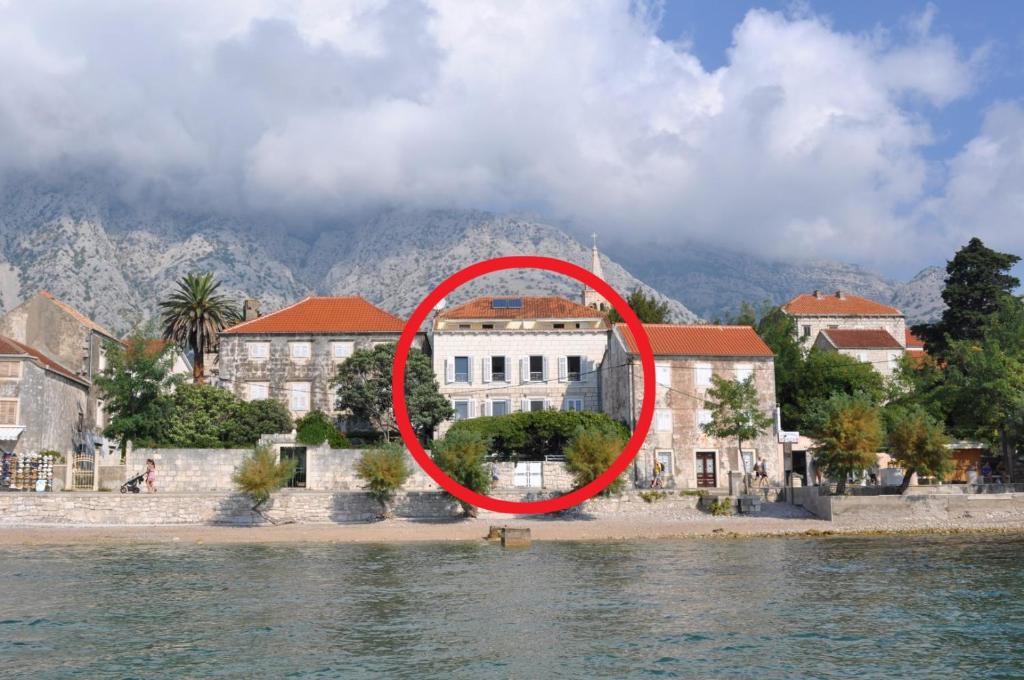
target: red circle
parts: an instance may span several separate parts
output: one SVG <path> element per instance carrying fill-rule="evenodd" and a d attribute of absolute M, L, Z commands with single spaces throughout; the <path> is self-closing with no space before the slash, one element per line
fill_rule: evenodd
<path fill-rule="evenodd" d="M 397 345 L 392 371 L 393 406 L 399 432 L 406 446 L 419 465 L 444 489 L 462 501 L 475 506 L 497 512 L 520 514 L 550 513 L 568 509 L 594 496 L 610 484 L 622 473 L 637 454 L 649 430 L 653 418 L 655 391 L 646 388 L 655 382 L 654 355 L 645 329 L 626 301 L 606 282 L 588 270 L 566 261 L 541 256 L 511 256 L 477 262 L 451 275 L 423 299 L 406 323 Z M 644 394 L 636 427 L 625 448 L 608 469 L 588 484 L 561 496 L 541 501 L 519 502 L 502 500 L 475 492 L 454 481 L 441 470 L 421 446 L 410 421 L 404 391 L 404 374 L 409 352 L 416 334 L 434 307 L 456 288 L 485 274 L 516 268 L 540 269 L 562 274 L 582 282 L 602 295 L 625 321 L 632 334 L 640 354 L 643 373 Z"/>

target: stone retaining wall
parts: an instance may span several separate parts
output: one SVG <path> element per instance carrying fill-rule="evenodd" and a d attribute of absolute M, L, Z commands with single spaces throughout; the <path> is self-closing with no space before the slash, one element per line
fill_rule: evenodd
<path fill-rule="evenodd" d="M 973 513 L 1011 512 L 1024 513 L 1024 493 L 986 494 L 971 494 L 942 492 L 936 493 L 907 495 L 851 496 L 819 496 L 817 487 L 791 488 L 790 497 L 793 504 L 801 506 L 822 519 L 834 521 L 924 519 L 957 519 Z"/>

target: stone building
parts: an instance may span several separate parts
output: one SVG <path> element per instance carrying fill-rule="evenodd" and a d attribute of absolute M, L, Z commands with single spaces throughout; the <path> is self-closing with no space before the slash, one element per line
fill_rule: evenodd
<path fill-rule="evenodd" d="M 403 320 L 375 306 L 359 296 L 341 297 L 309 297 L 275 312 L 249 319 L 223 331 L 219 337 L 217 383 L 245 400 L 274 399 L 282 401 L 296 418 L 316 409 L 344 419 L 344 414 L 337 411 L 334 390 L 330 384 L 339 366 L 356 350 L 397 341 L 404 326 Z M 422 350 L 422 338 L 416 344 Z"/>
<path fill-rule="evenodd" d="M 875 370 L 887 377 L 897 369 L 904 352 L 904 346 L 885 330 L 879 329 L 827 329 L 820 331 L 813 346 L 821 351 L 834 351 L 851 357 L 865 363 L 870 363 Z"/>
<path fill-rule="evenodd" d="M 660 460 L 667 472 L 667 484 L 682 488 L 729 489 L 729 471 L 743 471 L 743 465 L 736 441 L 718 439 L 705 435 L 700 426 L 711 421 L 710 404 L 706 401 L 713 375 L 739 380 L 752 377 L 764 412 L 773 415 L 776 403 L 773 353 L 750 326 L 667 325 L 644 324 L 656 359 L 656 408 L 651 428 L 634 462 L 633 475 L 637 483 L 644 484 L 651 478 L 655 459 Z M 637 345 L 627 325 L 617 324 L 613 329 L 602 369 L 602 397 L 604 410 L 613 418 L 627 423 L 632 431 L 638 418 L 645 388 Z M 744 443 L 744 452 L 752 462 L 763 456 L 768 462 L 770 481 L 781 484 L 783 473 L 783 456 L 776 432 L 770 427 L 754 441 Z"/>
<path fill-rule="evenodd" d="M 816 290 L 811 294 L 801 294 L 784 304 L 780 309 L 795 320 L 797 338 L 807 350 L 814 345 L 821 330 L 882 329 L 902 344 L 906 334 L 905 318 L 901 311 L 893 307 L 841 291 L 829 295 Z"/>
<path fill-rule="evenodd" d="M 39 350 L 7 337 L 0 337 L 0 447 L 9 452 L 24 453 L 36 453 L 47 450 L 54 450 L 63 454 L 70 460 L 74 450 L 79 423 L 84 420 L 89 399 L 90 383 Z"/>
<path fill-rule="evenodd" d="M 86 429 L 101 432 L 106 420 L 101 396 L 93 381 L 94 376 L 106 367 L 106 342 L 120 342 L 114 334 L 46 291 L 42 291 L 24 301 L 0 318 L 0 334 L 38 350 L 89 385 L 88 402 L 86 406 L 84 425 Z"/>
<path fill-rule="evenodd" d="M 487 415 L 502 415 L 518 411 L 559 410 L 601 410 L 601 389 L 598 368 L 607 345 L 609 325 L 603 312 L 560 297 L 550 296 L 517 296 L 513 297 L 480 297 L 438 314 L 433 325 L 432 344 L 434 368 L 442 393 L 451 400 L 457 420 Z M 444 424 L 437 430 L 440 437 L 450 425 Z"/>

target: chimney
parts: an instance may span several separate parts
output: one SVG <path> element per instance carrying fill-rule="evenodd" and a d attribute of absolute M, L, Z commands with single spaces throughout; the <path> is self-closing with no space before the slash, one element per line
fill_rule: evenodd
<path fill-rule="evenodd" d="M 835 294 L 836 298 L 842 300 L 846 298 L 846 294 L 842 291 L 841 290 L 837 290 Z"/>
<path fill-rule="evenodd" d="M 243 321 L 249 321 L 260 317 L 260 301 L 256 299 L 245 299 L 243 305 Z"/>
<path fill-rule="evenodd" d="M 821 291 L 819 290 L 815 290 L 813 294 L 816 299 L 823 299 L 823 296 Z"/>

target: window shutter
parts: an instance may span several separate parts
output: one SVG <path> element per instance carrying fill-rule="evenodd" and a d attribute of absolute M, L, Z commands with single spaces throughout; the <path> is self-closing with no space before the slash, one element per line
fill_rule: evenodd
<path fill-rule="evenodd" d="M 475 418 L 475 402 L 471 400 L 467 404 L 468 418 Z"/>
<path fill-rule="evenodd" d="M 450 383 L 454 382 L 454 360 L 450 359 L 445 359 L 445 382 Z"/>
<path fill-rule="evenodd" d="M 484 356 L 482 362 L 482 380 L 484 383 L 488 383 L 492 382 L 492 367 L 493 369 L 492 358 L 489 356 Z"/>
<path fill-rule="evenodd" d="M 524 397 L 521 401 L 521 411 L 524 412 L 528 412 L 530 409 L 529 404 L 529 400 L 525 398 Z"/>
<path fill-rule="evenodd" d="M 510 356 L 506 356 L 504 359 L 504 364 L 505 378 L 504 382 L 512 384 L 513 380 L 512 376 L 513 370 Z"/>
<path fill-rule="evenodd" d="M 472 356 L 467 357 L 467 364 L 468 378 L 467 382 L 471 384 L 473 383 L 473 367 Z"/>
<path fill-rule="evenodd" d="M 486 416 L 492 416 L 492 407 L 490 401 L 484 401 L 483 404 L 483 414 Z"/>
<path fill-rule="evenodd" d="M 530 369 L 529 362 L 529 356 L 522 358 L 520 363 L 521 365 L 520 382 L 523 383 L 529 382 L 530 375 L 529 370 Z"/>
<path fill-rule="evenodd" d="M 549 378 L 548 356 L 542 356 L 542 380 L 546 382 Z"/>
<path fill-rule="evenodd" d="M 559 382 L 566 382 L 568 373 L 567 366 L 567 357 L 561 355 L 558 359 L 558 378 Z"/>

